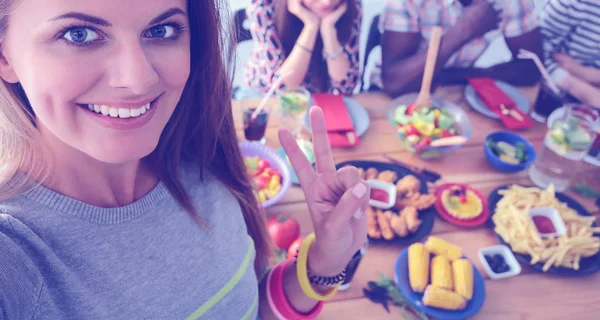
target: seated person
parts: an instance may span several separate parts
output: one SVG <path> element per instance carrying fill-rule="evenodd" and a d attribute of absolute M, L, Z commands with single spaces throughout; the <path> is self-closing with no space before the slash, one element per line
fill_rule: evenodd
<path fill-rule="evenodd" d="M 372 82 L 393 97 L 419 90 L 425 65 L 428 40 L 433 26 L 441 26 L 444 30 L 432 83 L 439 85 L 466 84 L 469 77 L 489 77 L 516 85 L 532 85 L 539 81 L 539 72 L 532 61 L 516 59 L 519 49 L 526 49 L 540 55 L 542 51 L 541 39 L 534 12 L 534 6 L 531 0 L 516 0 L 496 1 L 494 5 L 485 0 L 386 0 L 386 5 L 380 21 L 380 27 L 383 31 L 381 76 L 378 80 L 376 75 Z M 512 60 L 487 68 L 477 68 L 472 66 L 494 39 L 502 34 L 512 54 Z"/>
<path fill-rule="evenodd" d="M 589 105 L 600 107 L 600 46 L 600 4 L 595 4 L 590 1 L 574 0 L 549 0 L 540 16 L 540 25 L 543 37 L 544 53 L 544 62 L 550 74 L 560 88 L 566 91 L 569 95 L 582 102 Z"/>
<path fill-rule="evenodd" d="M 241 88 L 239 98 L 255 93 L 264 94 L 277 79 L 277 75 L 292 72 L 283 82 L 283 86 L 290 88 L 304 87 L 311 92 L 331 92 L 335 90 L 345 95 L 350 95 L 356 87 L 359 75 L 359 35 L 362 17 L 362 7 L 361 0 L 334 0 L 330 1 L 314 0 L 253 0 L 246 12 L 251 23 L 251 31 L 255 46 L 250 58 L 245 66 L 245 88 Z"/>

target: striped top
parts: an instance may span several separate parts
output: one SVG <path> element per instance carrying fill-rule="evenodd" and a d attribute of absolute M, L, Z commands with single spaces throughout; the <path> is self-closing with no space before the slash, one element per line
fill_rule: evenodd
<path fill-rule="evenodd" d="M 465 9 L 459 0 L 386 0 L 384 10 L 381 16 L 379 28 L 381 33 L 386 31 L 410 33 L 419 33 L 422 37 L 419 47 L 419 51 L 424 54 L 428 44 L 432 29 L 436 26 L 446 28 L 456 25 Z M 509 38 L 519 36 L 531 31 L 537 27 L 533 0 L 491 0 L 496 8 L 500 10 L 501 21 L 498 29 L 487 33 L 481 37 L 473 39 L 454 53 L 445 65 L 447 67 L 471 67 L 488 47 L 493 40 L 500 36 Z M 380 77 L 381 62 L 379 61 L 371 77 L 371 83 L 383 89 L 383 84 Z"/>
<path fill-rule="evenodd" d="M 600 68 L 600 1 L 596 0 L 549 0 L 541 12 L 539 20 L 544 42 L 544 62 L 550 73 L 554 73 L 562 67 L 551 57 L 553 53 L 563 53 L 567 54 L 583 65 L 591 67 Z"/>
<path fill-rule="evenodd" d="M 196 172 L 188 170 L 181 176 L 206 226 L 198 226 L 170 195 L 166 187 L 161 182 L 142 198 L 131 204 L 116 208 L 103 208 L 92 206 L 40 186 L 22 196 L 0 204 L 0 319 L 258 319 L 258 283 L 254 270 L 255 247 L 248 234 L 239 205 L 227 188 L 210 175 L 201 183 Z"/>

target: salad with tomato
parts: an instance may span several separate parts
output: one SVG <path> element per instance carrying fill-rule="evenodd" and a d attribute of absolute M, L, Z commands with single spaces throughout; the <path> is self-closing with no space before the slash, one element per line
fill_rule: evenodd
<path fill-rule="evenodd" d="M 282 175 L 280 171 L 272 166 L 268 160 L 255 156 L 253 157 L 246 157 L 244 159 L 248 175 L 252 178 L 256 189 L 256 195 L 259 203 L 263 203 L 268 200 L 276 196 L 282 188 Z"/>
<path fill-rule="evenodd" d="M 432 141 L 444 138 L 452 137 L 458 135 L 454 126 L 454 121 L 450 114 L 447 110 L 433 106 L 426 108 L 417 108 L 415 104 L 403 105 L 396 108 L 393 121 L 397 132 L 410 146 L 416 150 L 421 150 L 429 147 Z"/>

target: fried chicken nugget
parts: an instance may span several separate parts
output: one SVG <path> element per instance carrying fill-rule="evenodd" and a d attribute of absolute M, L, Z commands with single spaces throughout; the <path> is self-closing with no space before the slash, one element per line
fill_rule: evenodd
<path fill-rule="evenodd" d="M 418 218 L 418 212 L 416 208 L 414 207 L 406 207 L 400 212 L 400 217 L 404 218 L 404 222 L 405 221 L 407 226 L 410 233 L 412 233 L 416 232 L 422 221 Z"/>
<path fill-rule="evenodd" d="M 379 173 L 377 169 L 373 168 L 368 168 L 365 173 L 365 178 L 364 180 L 376 179 Z"/>
<path fill-rule="evenodd" d="M 365 180 L 365 170 L 362 168 L 357 168 L 359 172 L 359 175 L 361 180 Z"/>
<path fill-rule="evenodd" d="M 376 239 L 380 239 L 381 237 L 381 231 L 378 224 L 378 218 L 374 210 L 374 209 L 369 206 L 368 206 L 366 210 L 367 218 L 367 223 L 368 229 L 367 229 L 369 237 Z"/>
<path fill-rule="evenodd" d="M 378 219 L 379 226 L 381 231 L 381 233 L 384 239 L 388 240 L 392 240 L 394 237 L 394 233 L 391 228 L 389 220 L 387 219 L 385 215 L 381 210 L 377 210 L 376 212 Z"/>
<path fill-rule="evenodd" d="M 408 194 L 409 195 L 413 193 L 419 192 L 421 186 L 420 182 L 415 176 L 411 175 L 406 175 L 408 176 L 405 176 L 396 183 L 397 193 L 399 197 L 403 197 L 403 196 Z"/>
<path fill-rule="evenodd" d="M 391 219 L 390 222 L 392 228 L 395 234 L 399 236 L 400 237 L 405 237 L 408 235 L 409 231 L 405 220 L 404 217 L 394 214 Z"/>
<path fill-rule="evenodd" d="M 405 207 L 415 206 L 414 204 L 418 201 L 421 195 L 418 193 L 412 193 L 409 195 L 405 195 L 405 197 L 401 197 L 397 198 L 396 202 L 395 207 L 398 211 L 402 211 Z"/>
<path fill-rule="evenodd" d="M 434 195 L 432 194 L 420 194 L 416 201 L 413 203 L 414 207 L 418 210 L 422 210 L 426 209 L 430 207 L 434 204 L 436 199 Z"/>
<path fill-rule="evenodd" d="M 378 180 L 389 183 L 394 183 L 398 178 L 396 172 L 390 170 L 387 170 L 380 172 L 377 178 L 377 180 Z"/>

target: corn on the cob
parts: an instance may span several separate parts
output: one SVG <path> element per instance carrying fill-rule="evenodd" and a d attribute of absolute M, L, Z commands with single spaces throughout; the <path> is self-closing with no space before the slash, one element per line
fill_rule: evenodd
<path fill-rule="evenodd" d="M 454 284 L 455 292 L 459 294 L 467 300 L 471 300 L 473 293 L 473 266 L 468 260 L 464 259 L 459 259 L 452 262 Z"/>
<path fill-rule="evenodd" d="M 431 262 L 431 285 L 449 290 L 453 290 L 453 282 L 452 267 L 450 261 L 444 256 L 437 255 L 433 258 Z"/>
<path fill-rule="evenodd" d="M 408 256 L 409 272 L 409 278 L 411 287 L 413 291 L 418 292 L 423 292 L 428 285 L 429 275 L 429 267 L 430 255 L 428 251 L 423 244 L 419 243 L 413 243 L 409 248 Z"/>
<path fill-rule="evenodd" d="M 430 236 L 425 244 L 426 248 L 432 253 L 436 255 L 443 255 L 451 261 L 453 261 L 462 257 L 462 249 L 459 247 L 447 241 L 440 238 L 434 236 Z"/>
<path fill-rule="evenodd" d="M 429 285 L 426 289 L 422 300 L 423 304 L 427 306 L 435 307 L 448 310 L 461 310 L 466 307 L 467 301 L 460 295 L 455 292 L 451 291 L 441 288 Z"/>

